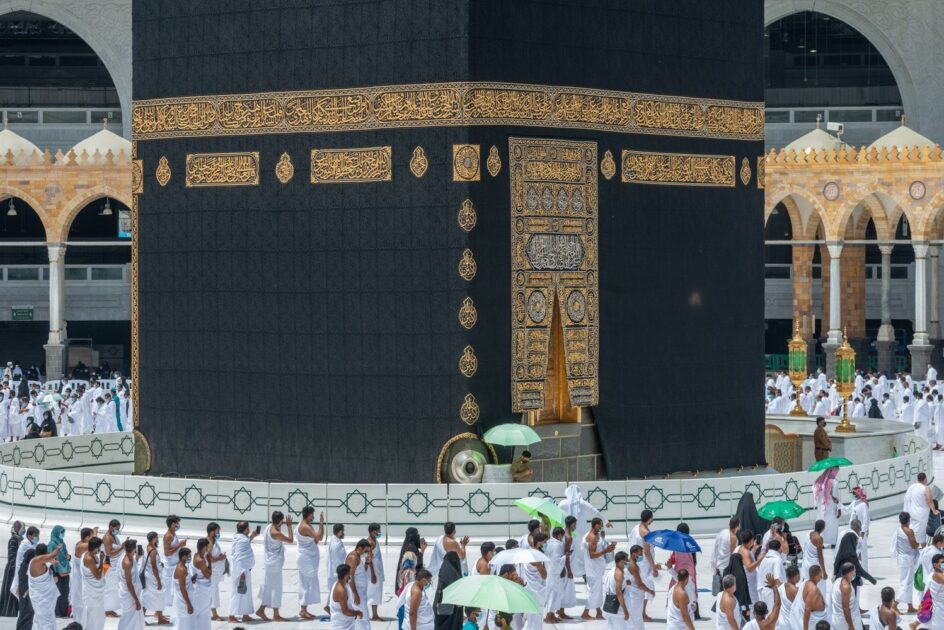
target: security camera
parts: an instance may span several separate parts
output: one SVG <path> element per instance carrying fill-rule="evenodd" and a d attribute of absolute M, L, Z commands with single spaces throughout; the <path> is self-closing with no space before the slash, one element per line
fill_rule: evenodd
<path fill-rule="evenodd" d="M 828 122 L 827 125 L 827 130 L 832 131 L 837 133 L 837 135 L 841 135 L 844 131 L 844 127 L 843 123 Z"/>

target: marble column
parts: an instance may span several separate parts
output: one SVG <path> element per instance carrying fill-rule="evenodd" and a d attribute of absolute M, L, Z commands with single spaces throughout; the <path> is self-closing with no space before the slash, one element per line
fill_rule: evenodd
<path fill-rule="evenodd" d="M 941 338 L 939 301 L 940 263 L 940 246 L 933 246 L 929 248 L 930 264 L 930 284 L 929 307 L 929 315 L 930 319 L 928 329 L 928 334 L 931 340 L 938 340 Z"/>
<path fill-rule="evenodd" d="M 47 343 L 44 347 L 46 359 L 46 379 L 60 379 L 66 370 L 65 355 L 67 337 L 65 325 L 64 311 L 65 293 L 65 279 L 64 268 L 66 245 L 58 243 L 47 244 L 49 266 L 48 270 L 49 284 L 49 331 Z"/>
<path fill-rule="evenodd" d="M 895 245 L 880 245 L 879 249 L 881 253 L 881 322 L 876 343 L 877 353 L 877 369 L 891 375 L 894 371 L 894 360 L 897 343 L 891 321 L 890 299 L 891 255 Z"/>
<path fill-rule="evenodd" d="M 827 341 L 823 345 L 825 356 L 825 365 L 826 373 L 829 378 L 834 377 L 836 364 L 835 353 L 842 343 L 843 335 L 841 328 L 841 256 L 843 248 L 843 242 L 826 243 L 829 255 L 830 274 L 829 281 L 829 327 L 827 335 Z"/>
<path fill-rule="evenodd" d="M 929 245 L 925 242 L 914 242 L 913 246 L 915 258 L 915 305 L 914 334 L 912 344 L 908 346 L 911 356 L 911 374 L 917 380 L 923 380 L 926 375 L 932 347 L 928 333 L 927 279 L 926 275 L 927 259 L 929 251 Z"/>

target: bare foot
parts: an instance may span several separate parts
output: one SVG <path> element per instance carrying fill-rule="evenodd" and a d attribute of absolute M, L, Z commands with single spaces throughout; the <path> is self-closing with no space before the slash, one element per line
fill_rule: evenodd
<path fill-rule="evenodd" d="M 598 620 L 602 620 L 604 618 L 602 612 L 597 612 L 596 617 L 594 617 Z"/>
<path fill-rule="evenodd" d="M 588 610 L 586 610 L 581 614 L 580 618 L 587 621 L 593 620 L 592 619 Z"/>
<path fill-rule="evenodd" d="M 307 611 L 303 610 L 299 612 L 299 617 L 306 620 L 312 620 L 316 619 L 316 617 Z"/>
<path fill-rule="evenodd" d="M 269 618 L 265 615 L 264 611 L 261 607 L 260 609 L 256 611 L 256 615 L 260 620 L 265 621 L 269 621 Z"/>
<path fill-rule="evenodd" d="M 913 605 L 909 604 L 907 613 L 910 614 L 914 614 L 918 612 L 918 611 Z"/>
<path fill-rule="evenodd" d="M 215 614 L 211 616 L 211 620 L 214 621 L 223 621 L 223 618 L 216 614 Z"/>
<path fill-rule="evenodd" d="M 115 612 L 113 611 L 106 611 L 106 617 L 109 617 L 116 618 L 120 616 Z"/>
<path fill-rule="evenodd" d="M 551 613 L 549 613 L 545 616 L 544 623 L 551 624 L 557 623 L 559 620 L 556 616 Z"/>
<path fill-rule="evenodd" d="M 381 617 L 380 616 L 375 614 L 370 617 L 370 621 L 382 622 L 386 621 L 386 619 Z"/>
<path fill-rule="evenodd" d="M 239 623 L 239 621 L 236 616 L 231 615 L 227 618 L 228 623 Z"/>
<path fill-rule="evenodd" d="M 277 612 L 273 615 L 272 621 L 277 622 L 284 622 L 289 620 L 283 617 Z"/>
<path fill-rule="evenodd" d="M 643 618 L 644 622 L 653 622 L 653 619 L 647 615 L 644 615 Z"/>
<path fill-rule="evenodd" d="M 562 620 L 567 620 L 574 619 L 565 613 L 563 609 L 560 609 L 557 613 L 557 617 Z"/>
<path fill-rule="evenodd" d="M 254 621 L 254 620 L 251 615 L 244 615 L 242 619 L 243 624 L 244 623 L 249 623 Z"/>
<path fill-rule="evenodd" d="M 166 617 L 162 616 L 158 616 L 157 619 L 157 625 L 161 626 L 166 625 L 172 625 L 172 622 Z"/>

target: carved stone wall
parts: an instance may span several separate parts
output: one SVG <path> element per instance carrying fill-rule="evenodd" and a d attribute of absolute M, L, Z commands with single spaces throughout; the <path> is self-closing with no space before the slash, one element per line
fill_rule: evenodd
<path fill-rule="evenodd" d="M 59 22 L 74 32 L 86 42 L 102 60 L 114 83 L 121 103 L 124 134 L 130 140 L 132 73 L 132 0 L 8 0 L 0 0 L 0 15 L 18 11 L 28 11 Z"/>

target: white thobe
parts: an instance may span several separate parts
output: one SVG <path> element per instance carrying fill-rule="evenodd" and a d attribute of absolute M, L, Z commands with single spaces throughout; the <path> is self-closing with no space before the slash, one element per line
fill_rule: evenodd
<path fill-rule="evenodd" d="M 40 576 L 34 577 L 31 572 L 27 569 L 29 599 L 32 603 L 33 613 L 33 621 L 32 630 L 56 630 L 55 606 L 59 593 L 55 582 L 47 566 L 43 566 L 44 570 Z"/>
<path fill-rule="evenodd" d="M 782 582 L 786 581 L 783 556 L 778 552 L 770 550 L 755 571 L 757 591 L 761 601 L 767 602 L 768 610 L 772 610 L 774 601 L 773 592 L 766 584 L 766 578 L 769 573 Z"/>
<path fill-rule="evenodd" d="M 913 403 L 909 400 L 908 402 L 904 402 L 900 407 L 900 413 L 899 420 L 904 423 L 909 424 L 913 424 L 915 417 L 914 407 Z"/>
<path fill-rule="evenodd" d="M 296 537 L 298 548 L 297 566 L 298 570 L 298 587 L 299 603 L 302 607 L 320 603 L 320 587 L 318 577 L 318 568 L 320 561 L 320 551 L 317 543 L 313 537 L 304 535 L 296 528 Z"/>
<path fill-rule="evenodd" d="M 609 522 L 600 511 L 583 498 L 580 487 L 572 484 L 565 489 L 565 499 L 559 503 L 559 508 L 567 515 L 577 518 L 575 533 L 573 535 L 575 542 L 582 541 L 589 530 L 589 520 L 598 517 L 602 519 L 605 526 Z M 573 553 L 570 560 L 572 572 L 574 576 L 584 575 L 585 571 L 582 553 Z"/>
<path fill-rule="evenodd" d="M 367 595 L 368 605 L 374 605 L 381 606 L 383 599 L 383 590 L 385 577 L 382 554 L 382 548 L 379 539 L 373 553 L 372 562 L 377 582 L 370 582 L 368 586 Z"/>
<path fill-rule="evenodd" d="M 890 398 L 880 404 L 883 419 L 888 421 L 896 419 L 896 409 L 893 400 Z"/>
<path fill-rule="evenodd" d="M 816 402 L 815 406 L 811 415 L 817 417 L 824 417 L 829 416 L 829 409 L 827 399 L 821 399 Z"/>
<path fill-rule="evenodd" d="M 255 560 L 249 537 L 242 533 L 238 533 L 234 535 L 230 553 L 232 582 L 229 615 L 234 616 L 252 615 L 255 611 L 252 596 L 251 572 L 255 564 Z M 239 593 L 240 578 L 245 574 L 245 586 L 244 593 Z M 169 583 L 165 581 L 164 588 L 173 592 Z"/>
<path fill-rule="evenodd" d="M 932 381 L 936 381 L 938 373 L 934 367 L 928 367 L 926 379 L 928 382 Z"/>
<path fill-rule="evenodd" d="M 332 534 L 329 538 L 327 560 L 327 593 L 330 601 L 334 586 L 337 582 L 337 567 L 342 564 L 346 564 L 347 552 L 344 546 L 343 540 Z"/>
<path fill-rule="evenodd" d="M 266 527 L 264 534 L 264 574 L 259 593 L 261 607 L 281 608 L 282 596 L 282 570 L 284 563 L 284 545 L 282 541 L 275 539 L 272 535 L 272 530 L 274 526 L 271 524 Z"/>
<path fill-rule="evenodd" d="M 889 552 L 896 560 L 899 571 L 899 586 L 896 590 L 896 601 L 908 605 L 913 605 L 914 592 L 914 578 L 918 554 L 917 550 L 911 548 L 908 538 L 900 526 L 892 537 Z"/>
<path fill-rule="evenodd" d="M 914 532 L 916 540 L 919 544 L 923 544 L 927 538 L 926 529 L 930 512 L 930 508 L 927 502 L 927 487 L 923 484 L 916 482 L 909 487 L 905 494 L 903 505 L 903 510 L 909 513 L 911 517 L 910 527 Z"/>

